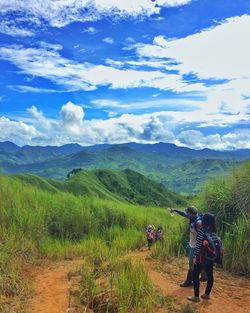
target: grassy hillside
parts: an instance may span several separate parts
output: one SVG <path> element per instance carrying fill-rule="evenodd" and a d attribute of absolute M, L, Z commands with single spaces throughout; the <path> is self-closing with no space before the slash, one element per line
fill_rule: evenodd
<path fill-rule="evenodd" d="M 70 192 L 78 196 L 88 196 L 105 199 L 125 201 L 142 205 L 159 206 L 172 206 L 185 205 L 186 203 L 183 197 L 169 190 L 163 185 L 156 182 L 138 173 L 128 169 L 120 171 L 100 169 L 98 170 L 82 170 L 65 181 L 63 182 L 50 179 L 49 180 L 30 174 L 17 174 L 12 176 L 26 183 L 39 188 L 45 191 L 56 192 Z"/>
<path fill-rule="evenodd" d="M 155 247 L 152 255 L 165 261 L 184 252 L 184 243 L 183 238 L 184 228 L 179 225 L 184 220 L 177 217 L 171 217 L 166 211 L 161 208 L 137 205 L 129 203 L 124 200 L 133 191 L 135 197 L 142 197 L 148 201 L 166 192 L 164 187 L 149 181 L 139 174 L 129 170 L 122 172 L 100 170 L 80 172 L 64 183 L 40 178 L 32 175 L 0 176 L 0 271 L 1 275 L 0 284 L 0 303 L 7 296 L 21 295 L 27 289 L 27 282 L 21 270 L 24 263 L 33 263 L 40 258 L 58 259 L 67 257 L 82 256 L 90 262 L 90 266 L 93 270 L 87 278 L 91 280 L 91 275 L 104 265 L 118 263 L 118 256 L 145 245 L 145 225 L 152 224 L 156 226 L 161 225 L 166 239 L 163 244 Z M 238 273 L 249 275 L 250 267 L 249 239 L 250 235 L 250 200 L 249 196 L 250 178 L 250 162 L 246 162 L 242 168 L 226 179 L 221 178 L 207 185 L 199 199 L 198 207 L 205 212 L 209 211 L 215 213 L 219 234 L 223 237 L 224 261 L 225 269 Z M 147 279 L 147 274 L 143 272 L 140 277 L 136 276 L 136 287 L 141 286 L 142 281 Z M 139 274 L 139 268 L 131 269 L 126 263 L 124 267 L 130 269 L 126 276 Z M 121 273 L 124 269 L 114 267 L 112 274 L 117 279 Z M 152 312 L 153 302 L 149 301 L 147 309 L 142 312 Z M 83 187 L 89 188 L 88 193 L 82 194 Z M 124 286 L 120 285 L 119 290 L 124 293 Z M 132 296 L 138 297 L 137 290 Z M 89 272 L 84 271 L 85 278 Z"/>
<path fill-rule="evenodd" d="M 14 177 L 0 176 L 0 270 L 1 274 L 0 285 L 0 295 L 12 296 L 20 294 L 26 287 L 25 277 L 21 274 L 22 263 L 34 262 L 41 257 L 48 257 L 54 259 L 81 255 L 89 258 L 96 264 L 126 252 L 139 247 L 145 244 L 145 228 L 147 224 L 161 225 L 165 230 L 169 229 L 170 225 L 174 226 L 173 222 L 165 210 L 158 208 L 145 207 L 129 204 L 124 201 L 101 199 L 91 196 L 76 196 L 71 193 L 54 190 L 47 182 L 31 175 Z M 173 240 L 169 240 L 169 244 L 174 244 Z M 76 175 L 75 179 L 80 179 Z"/>
<path fill-rule="evenodd" d="M 205 182 L 219 174 L 223 174 L 231 171 L 237 165 L 242 153 L 245 157 L 248 154 L 244 150 L 237 159 L 233 153 L 225 153 L 206 149 L 199 151 L 167 144 L 148 145 L 126 144 L 127 145 L 101 146 L 97 146 L 85 148 L 80 152 L 81 146 L 72 146 L 72 154 L 69 154 L 71 147 L 24 147 L 15 154 L 12 155 L 8 154 L 6 160 L 2 159 L 4 155 L 0 155 L 0 165 L 5 173 L 32 173 L 37 175 L 55 179 L 64 180 L 68 172 L 75 168 L 80 167 L 86 169 L 90 169 L 105 168 L 117 170 L 123 170 L 127 168 L 141 173 L 152 179 L 162 183 L 167 187 L 179 193 L 189 194 L 193 194 L 200 191 Z"/>

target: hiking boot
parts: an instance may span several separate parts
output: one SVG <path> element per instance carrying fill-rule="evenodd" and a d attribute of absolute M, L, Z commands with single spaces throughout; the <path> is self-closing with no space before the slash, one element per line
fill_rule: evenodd
<path fill-rule="evenodd" d="M 210 296 L 206 294 L 202 294 L 204 295 L 201 295 L 201 298 L 205 300 L 209 300 L 210 298 Z"/>
<path fill-rule="evenodd" d="M 186 281 L 182 283 L 181 282 L 180 287 L 189 287 L 193 286 L 193 282 L 191 281 Z"/>
<path fill-rule="evenodd" d="M 190 301 L 195 302 L 200 302 L 200 298 L 195 296 L 189 296 L 186 298 Z"/>
<path fill-rule="evenodd" d="M 187 274 L 187 278 L 186 278 L 185 282 L 181 283 L 180 286 L 181 287 L 188 287 L 193 286 L 193 271 L 189 269 Z"/>

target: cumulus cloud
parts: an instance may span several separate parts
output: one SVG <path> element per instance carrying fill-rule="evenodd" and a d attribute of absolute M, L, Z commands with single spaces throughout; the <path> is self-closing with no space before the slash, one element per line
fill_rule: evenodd
<path fill-rule="evenodd" d="M 62 127 L 68 132 L 76 135 L 81 133 L 83 126 L 83 124 L 84 112 L 82 107 L 78 105 L 73 104 L 72 102 L 68 102 L 66 105 L 62 106 L 61 111 L 61 118 Z"/>
<path fill-rule="evenodd" d="M 16 143 L 21 145 L 24 144 L 32 144 L 34 138 L 35 138 L 40 135 L 39 133 L 34 126 L 30 125 L 27 124 L 21 121 L 13 121 L 8 118 L 2 116 L 1 118 L 0 116 L 0 127 L 1 131 L 0 136 L 0 141 L 3 141 L 8 140 Z"/>
<path fill-rule="evenodd" d="M 18 144 L 60 145 L 73 142 L 76 142 L 83 145 L 89 145 L 105 143 L 115 143 L 136 142 L 141 143 L 170 142 L 182 146 L 198 149 L 208 147 L 208 148 L 221 150 L 225 149 L 250 148 L 250 128 L 237 128 L 227 133 L 223 134 L 218 134 L 218 126 L 214 128 L 214 133 L 208 135 L 202 130 L 194 129 L 198 116 L 192 118 L 192 112 L 159 112 L 155 113 L 138 115 L 130 114 L 124 114 L 119 117 L 112 117 L 108 119 L 100 120 L 102 119 L 85 120 L 83 106 L 69 102 L 62 106 L 58 119 L 49 119 L 39 110 L 34 106 L 28 109 L 29 117 L 26 122 L 9 119 L 5 117 L 1 117 L 0 124 L 2 131 L 0 137 L 0 141 L 10 140 Z M 199 116 L 199 123 L 207 121 Z M 235 121 L 235 125 L 239 125 L 239 121 Z M 228 118 L 235 118 L 234 116 Z"/>
<path fill-rule="evenodd" d="M 149 0 L 129 0 L 125 1 L 109 0 L 83 0 L 79 1 L 71 0 L 58 1 L 50 0 L 39 0 L 35 1 L 31 0 L 22 1 L 16 0 L 2 0 L 0 3 L 0 11 L 4 14 L 14 12 L 22 13 L 27 20 L 32 20 L 37 22 L 44 20 L 54 27 L 62 27 L 70 23 L 78 21 L 94 21 L 106 16 L 112 16 L 116 18 L 139 17 L 147 17 L 160 12 L 161 8 L 182 5 L 189 3 L 192 0 L 157 0 L 153 1 Z"/>
<path fill-rule="evenodd" d="M 205 136 L 202 132 L 194 130 L 184 131 L 180 133 L 177 137 L 176 143 L 180 145 L 184 145 L 195 149 L 199 149 L 208 148 L 218 150 L 232 150 L 242 148 L 250 148 L 250 129 L 236 129 L 223 135 L 217 133 L 210 135 Z"/>

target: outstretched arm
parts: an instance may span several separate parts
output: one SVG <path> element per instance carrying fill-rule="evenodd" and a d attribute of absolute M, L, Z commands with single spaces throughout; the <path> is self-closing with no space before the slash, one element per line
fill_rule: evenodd
<path fill-rule="evenodd" d="M 175 212 L 180 215 L 187 218 L 187 213 L 185 211 L 181 211 L 173 208 L 171 208 L 169 209 L 171 213 L 174 212 Z"/>

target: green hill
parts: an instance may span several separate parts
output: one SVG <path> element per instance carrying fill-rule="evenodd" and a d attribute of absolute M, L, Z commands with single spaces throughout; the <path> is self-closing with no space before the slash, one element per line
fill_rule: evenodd
<path fill-rule="evenodd" d="M 125 201 L 137 204 L 153 206 L 174 206 L 185 205 L 185 201 L 183 197 L 169 190 L 163 185 L 148 178 L 143 175 L 128 169 L 121 171 L 102 169 L 96 170 L 82 170 L 65 181 L 63 182 L 50 179 L 46 179 L 30 174 L 22 174 L 10 175 L 16 178 L 27 184 L 29 184 L 45 191 L 54 192 L 70 192 L 77 196 L 92 196 L 105 199 Z"/>

